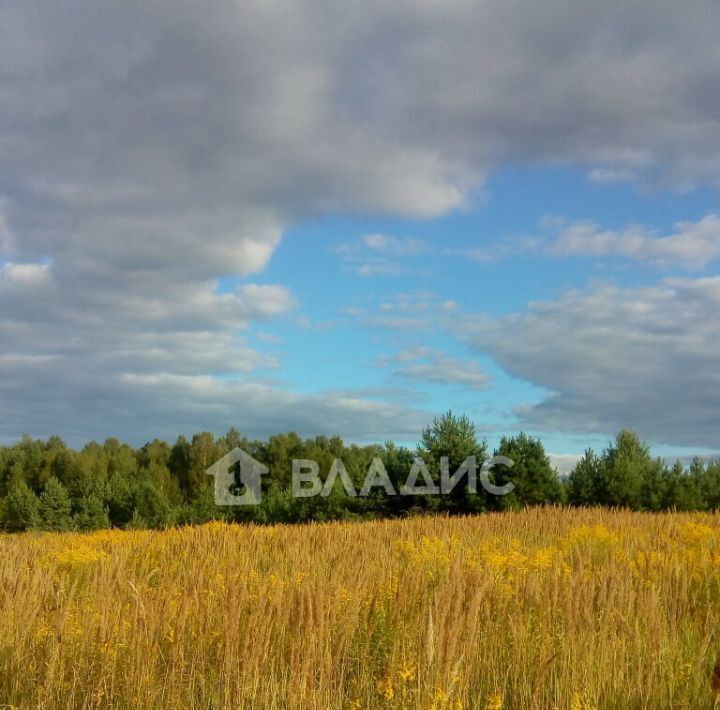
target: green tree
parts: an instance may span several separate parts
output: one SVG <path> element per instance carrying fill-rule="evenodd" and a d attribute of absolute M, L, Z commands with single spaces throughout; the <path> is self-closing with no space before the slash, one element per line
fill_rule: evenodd
<path fill-rule="evenodd" d="M 396 491 L 400 491 L 401 487 L 405 482 L 417 453 L 410 450 L 403 446 L 397 446 L 393 441 L 387 441 L 381 456 L 389 478 Z M 398 495 L 387 500 L 387 506 L 386 510 L 396 515 L 410 511 L 417 512 L 436 509 L 440 502 L 439 496 L 406 496 Z"/>
<path fill-rule="evenodd" d="M 675 509 L 683 511 L 700 510 L 704 508 L 700 487 L 700 482 L 696 476 L 686 470 L 680 461 L 676 461 L 673 467 L 667 471 L 662 492 L 662 507 L 668 509 Z"/>
<path fill-rule="evenodd" d="M 166 496 L 152 483 L 147 480 L 139 484 L 133 494 L 134 506 L 133 519 L 141 519 L 145 526 L 156 529 L 162 529 L 172 524 L 172 508 Z"/>
<path fill-rule="evenodd" d="M 248 446 L 248 441 L 235 427 L 231 427 L 221 441 L 225 452 L 227 452 L 235 448 L 239 448 L 246 451 Z"/>
<path fill-rule="evenodd" d="M 224 441 L 220 440 L 216 443 L 212 434 L 208 432 L 201 432 L 193 436 L 189 444 L 184 436 L 180 436 L 170 452 L 168 463 L 171 473 L 176 478 L 185 501 L 189 502 L 195 499 L 199 493 L 208 483 L 208 478 L 205 473 L 208 468 L 226 453 L 226 446 Z"/>
<path fill-rule="evenodd" d="M 563 488 L 557 472 L 552 466 L 540 440 L 530 437 L 523 432 L 512 438 L 502 437 L 499 446 L 495 452 L 495 456 L 505 456 L 514 461 L 509 476 L 515 488 L 508 494 L 502 497 L 501 506 L 506 507 L 513 507 L 546 503 L 560 503 L 563 499 Z"/>
<path fill-rule="evenodd" d="M 40 498 L 40 508 L 41 524 L 44 529 L 52 531 L 66 531 L 72 527 L 71 507 L 71 501 L 67 490 L 57 478 L 51 477 L 47 482 Z"/>
<path fill-rule="evenodd" d="M 128 524 L 132 518 L 134 509 L 133 492 L 131 480 L 127 479 L 118 473 L 114 473 L 108 477 L 107 488 L 107 493 L 105 499 L 107 505 L 110 522 L 112 526 L 122 527 Z"/>
<path fill-rule="evenodd" d="M 457 471 L 469 457 L 475 457 L 478 476 L 487 454 L 487 442 L 478 440 L 474 425 L 466 415 L 455 416 L 450 409 L 447 413 L 433 419 L 433 423 L 422 431 L 418 454 L 425 460 L 434 481 L 439 485 L 441 460 L 447 457 L 450 475 Z M 488 501 L 484 491 L 478 484 L 477 493 L 472 493 L 467 485 L 467 481 L 463 480 L 456 485 L 451 494 L 440 499 L 442 507 L 456 512 L 472 512 L 486 509 Z"/>
<path fill-rule="evenodd" d="M 120 443 L 116 438 L 111 438 L 106 440 L 103 446 L 104 451 L 107 458 L 107 475 L 119 475 L 128 480 L 132 479 L 137 473 L 138 467 L 136 455 L 132 448 L 125 444 Z"/>
<path fill-rule="evenodd" d="M 290 488 L 291 482 L 292 458 L 305 458 L 305 447 L 299 436 L 293 432 L 271 436 L 261 452 L 256 457 L 272 470 L 273 483 L 282 488 Z"/>
<path fill-rule="evenodd" d="M 589 506 L 596 505 L 602 501 L 604 491 L 600 489 L 602 461 L 589 447 L 572 470 L 568 478 L 567 489 L 568 502 L 572 505 L 579 506 Z"/>
<path fill-rule="evenodd" d="M 179 485 L 187 501 L 188 495 L 191 462 L 190 457 L 190 445 L 185 436 L 180 435 L 171 449 L 168 464 L 169 469 L 172 475 Z"/>
<path fill-rule="evenodd" d="M 42 441 L 33 439 L 29 435 L 25 434 L 17 445 L 13 449 L 13 471 L 15 480 L 21 478 L 35 491 L 41 490 L 49 474 L 46 473 L 44 465 L 45 445 Z"/>
<path fill-rule="evenodd" d="M 99 497 L 93 494 L 90 494 L 80 500 L 78 508 L 74 515 L 74 524 L 79 530 L 88 531 L 105 529 L 110 526 L 108 511 Z"/>
<path fill-rule="evenodd" d="M 703 501 L 703 508 L 707 510 L 715 510 L 720 509 L 720 459 L 712 460 L 705 466 L 702 460 L 698 458 L 691 463 L 690 472 L 699 482 L 700 493 Z"/>
<path fill-rule="evenodd" d="M 4 502 L 2 519 L 7 529 L 12 532 L 18 532 L 39 527 L 41 522 L 40 511 L 40 501 L 36 495 L 24 481 L 22 480 L 13 483 Z"/>
<path fill-rule="evenodd" d="M 197 496 L 191 503 L 184 506 L 181 510 L 179 521 L 184 524 L 199 525 L 215 520 L 228 520 L 232 518 L 232 511 L 226 507 L 216 506 L 214 496 L 214 489 L 211 480 L 210 484 L 200 490 Z"/>
<path fill-rule="evenodd" d="M 660 482 L 662 478 L 662 461 L 652 458 L 648 445 L 641 441 L 634 431 L 626 429 L 620 432 L 613 443 L 604 451 L 601 470 L 603 487 L 606 493 L 606 499 L 600 502 L 611 505 L 628 507 L 634 509 L 654 509 L 658 506 L 655 496 L 660 494 Z"/>

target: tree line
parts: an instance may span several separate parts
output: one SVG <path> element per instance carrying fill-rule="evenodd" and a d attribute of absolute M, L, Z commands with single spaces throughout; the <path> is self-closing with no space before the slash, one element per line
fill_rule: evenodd
<path fill-rule="evenodd" d="M 470 419 L 447 412 L 423 430 L 416 450 L 394 444 L 348 445 L 338 436 L 303 439 L 294 433 L 272 435 L 267 441 L 249 440 L 234 429 L 219 438 L 206 431 L 188 438 L 181 436 L 172 444 L 156 439 L 137 449 L 112 438 L 74 450 L 57 437 L 41 440 L 25 436 L 16 445 L 0 447 L 0 529 L 9 532 L 32 530 L 93 530 L 111 527 L 131 529 L 158 528 L 218 520 L 265 523 L 392 517 L 433 512 L 468 514 L 546 504 L 582 506 L 619 506 L 637 510 L 711 510 L 720 507 L 720 461 L 693 460 L 687 468 L 679 461 L 671 466 L 653 454 L 632 430 L 623 430 L 600 454 L 588 449 L 567 477 L 561 477 L 551 463 L 540 440 L 524 434 L 503 438 L 491 453 L 485 440 L 479 439 Z M 490 478 L 497 486 L 511 480 L 515 488 L 505 496 L 491 495 L 480 486 L 473 493 L 463 481 L 448 495 L 393 496 L 375 489 L 369 497 L 349 497 L 339 480 L 328 496 L 294 497 L 292 493 L 292 459 L 316 460 L 325 476 L 336 458 L 342 460 L 354 485 L 359 489 L 373 459 L 380 458 L 396 491 L 402 486 L 416 457 L 422 457 L 434 482 L 440 480 L 440 460 L 446 456 L 452 473 L 470 456 L 475 456 L 478 467 L 492 455 L 508 457 L 514 461 L 513 469 L 492 468 Z M 264 480 L 262 501 L 258 506 L 219 507 L 214 504 L 213 481 L 205 469 L 237 446 L 268 466 L 272 474 Z"/>

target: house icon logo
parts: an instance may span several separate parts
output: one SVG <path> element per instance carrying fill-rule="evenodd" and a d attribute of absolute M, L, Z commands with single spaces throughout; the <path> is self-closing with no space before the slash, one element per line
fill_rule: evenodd
<path fill-rule="evenodd" d="M 264 465 L 242 450 L 236 447 L 206 470 L 206 474 L 214 477 L 214 493 L 215 503 L 219 506 L 258 505 L 262 498 L 262 475 L 267 474 L 270 470 Z"/>

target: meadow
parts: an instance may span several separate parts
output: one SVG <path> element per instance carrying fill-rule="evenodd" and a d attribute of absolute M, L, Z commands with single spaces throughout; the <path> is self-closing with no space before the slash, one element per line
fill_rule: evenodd
<path fill-rule="evenodd" d="M 263 526 L 218 523 L 161 531 L 106 530 L 93 533 L 30 533 L 0 536 L 0 708 L 455 708 L 557 708 L 568 710 L 599 708 L 710 708 L 719 706 L 720 516 L 712 514 L 640 513 L 603 509 L 539 508 L 469 517 L 428 517 L 372 522 Z"/>

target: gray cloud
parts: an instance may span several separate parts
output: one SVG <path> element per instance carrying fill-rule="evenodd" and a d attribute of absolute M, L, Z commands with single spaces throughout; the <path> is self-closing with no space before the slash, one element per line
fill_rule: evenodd
<path fill-rule="evenodd" d="M 72 369 L 59 381 L 55 380 L 45 362 L 24 358 L 12 364 L 14 379 L 3 389 L 17 401 L 42 401 L 47 413 L 43 419 L 30 409 L 19 406 L 14 417 L 4 416 L 0 420 L 0 441 L 12 441 L 18 438 L 17 432 L 31 428 L 36 436 L 47 436 L 59 433 L 72 443 L 79 444 L 93 438 L 100 439 L 121 431 L 129 440 L 139 443 L 155 436 L 172 439 L 180 433 L 191 434 L 204 427 L 221 434 L 233 425 L 251 437 L 264 437 L 278 431 L 295 431 L 304 436 L 333 433 L 354 441 L 414 440 L 431 417 L 425 412 L 406 406 L 368 400 L 366 393 L 357 395 L 329 392 L 307 395 L 255 378 L 252 383 L 245 380 L 171 374 L 124 374 L 118 377 L 99 377 Z"/>
<path fill-rule="evenodd" d="M 557 300 L 531 304 L 527 313 L 498 318 L 470 316 L 455 326 L 455 332 L 483 352 L 492 355 L 509 374 L 545 387 L 550 393 L 541 403 L 518 411 L 519 426 L 536 431 L 613 432 L 627 426 L 636 429 L 642 436 L 659 443 L 718 448 L 720 373 L 717 366 L 720 338 L 717 315 L 720 305 L 720 276 L 695 280 L 681 279 L 668 280 L 655 287 L 627 289 L 601 284 L 584 291 L 570 291 Z"/>

